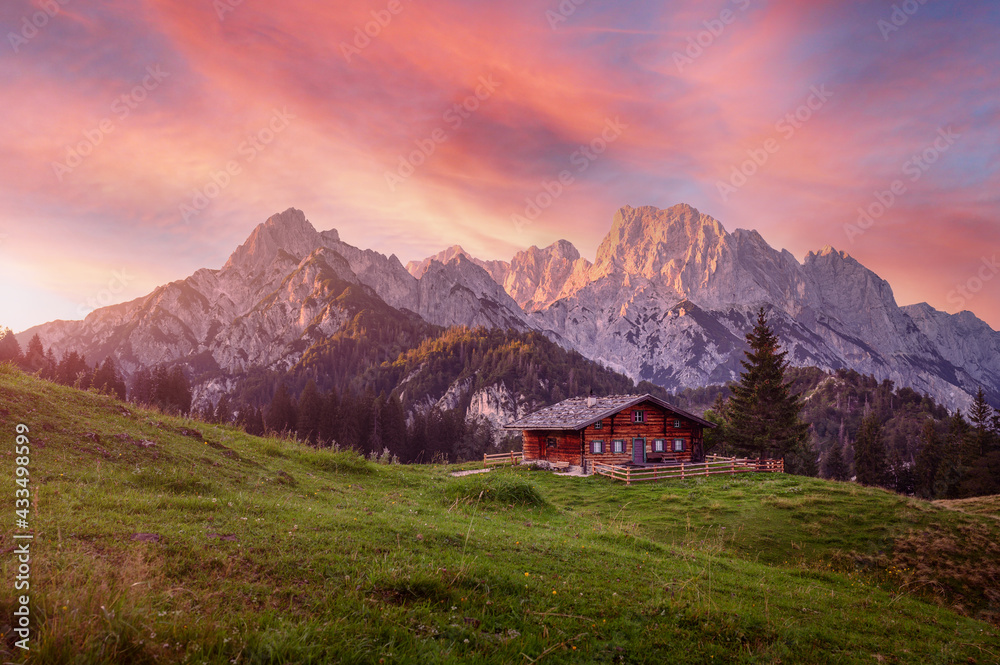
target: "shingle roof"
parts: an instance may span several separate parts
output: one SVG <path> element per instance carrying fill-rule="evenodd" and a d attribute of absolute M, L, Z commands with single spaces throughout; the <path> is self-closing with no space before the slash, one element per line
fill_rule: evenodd
<path fill-rule="evenodd" d="M 505 425 L 505 429 L 578 430 L 643 401 L 651 401 L 667 410 L 709 427 L 715 427 L 715 424 L 687 412 L 649 394 L 643 395 L 619 395 L 594 398 L 597 403 L 592 407 L 587 405 L 588 397 L 574 397 L 541 409 L 520 419 L 511 422 Z"/>

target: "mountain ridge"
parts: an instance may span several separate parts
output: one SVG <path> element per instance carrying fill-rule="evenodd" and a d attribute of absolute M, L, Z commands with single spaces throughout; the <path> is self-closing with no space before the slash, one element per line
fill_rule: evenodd
<path fill-rule="evenodd" d="M 18 334 L 22 345 L 37 331 L 45 345 L 63 353 L 73 348 L 96 360 L 111 354 L 127 375 L 143 366 L 200 358 L 200 366 L 227 372 L 253 365 L 290 367 L 317 338 L 343 328 L 347 314 L 324 284 L 334 278 L 364 289 L 399 312 L 411 312 L 432 325 L 538 330 L 563 346 L 626 374 L 636 382 L 647 380 L 672 390 L 724 382 L 738 377 L 744 336 L 758 307 L 767 309 L 793 363 L 829 370 L 849 368 L 928 393 L 953 408 L 966 405 L 979 384 L 1000 403 L 1000 334 L 972 314 L 949 315 L 924 305 L 898 307 L 889 284 L 845 252 L 827 246 L 798 261 L 786 250 L 774 250 L 757 232 L 740 229 L 728 233 L 722 223 L 685 203 L 665 209 L 625 206 L 616 212 L 592 264 L 567 240 L 521 250 L 508 261 L 480 261 L 456 244 L 429 258 L 404 265 L 397 258 L 344 243 L 336 230 L 317 231 L 300 210 L 290 208 L 259 223 L 220 269 L 202 269 L 129 302 L 96 310 L 81 321 L 50 322 Z"/>

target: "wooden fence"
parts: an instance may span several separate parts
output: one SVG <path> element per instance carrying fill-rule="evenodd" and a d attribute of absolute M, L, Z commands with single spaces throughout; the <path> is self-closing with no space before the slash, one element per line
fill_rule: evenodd
<path fill-rule="evenodd" d="M 683 463 L 675 465 L 644 467 L 622 466 L 592 462 L 594 473 L 607 476 L 616 480 L 623 480 L 627 485 L 637 482 L 693 478 L 724 474 L 732 475 L 751 472 L 784 472 L 783 460 L 735 458 L 724 458 L 712 456 L 708 462 L 695 464 Z"/>
<path fill-rule="evenodd" d="M 705 462 L 711 462 L 722 461 L 729 462 L 734 459 L 737 464 L 743 464 L 751 467 L 753 471 L 761 472 L 784 473 L 784 463 L 783 458 L 779 459 L 737 458 L 731 458 L 714 455 L 708 455 Z"/>
<path fill-rule="evenodd" d="M 491 466 L 508 464 L 515 465 L 520 464 L 523 460 L 523 452 L 508 452 L 510 453 L 488 454 L 484 454 L 483 459 L 484 467 L 487 468 Z"/>

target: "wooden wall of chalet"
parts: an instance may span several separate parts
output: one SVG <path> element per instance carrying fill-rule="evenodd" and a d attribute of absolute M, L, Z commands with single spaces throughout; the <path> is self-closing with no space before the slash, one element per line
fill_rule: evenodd
<path fill-rule="evenodd" d="M 535 459 L 553 462 L 565 462 L 577 466 L 581 465 L 581 432 L 577 430 L 525 430 L 523 434 L 523 449 L 524 459 L 529 460 Z M 554 441 L 555 445 L 549 445 L 550 440 Z"/>
<path fill-rule="evenodd" d="M 610 417 L 604 418 L 599 429 L 592 425 L 587 427 L 584 432 L 585 450 L 585 459 L 608 463 L 631 463 L 633 459 L 633 438 L 645 438 L 646 457 L 661 454 L 653 452 L 653 439 L 665 439 L 666 450 L 662 455 L 683 461 L 691 461 L 695 442 L 702 449 L 703 426 L 693 421 L 665 410 L 652 402 L 643 402 L 636 406 L 627 408 Z M 603 440 L 605 452 L 601 454 L 591 454 L 591 443 L 595 440 Z M 625 441 L 625 453 L 612 453 L 612 442 L 617 438 Z M 684 439 L 684 452 L 673 452 L 673 439 Z M 633 423 L 633 411 L 644 411 L 644 423 Z M 675 427 L 675 420 L 680 420 L 680 427 Z"/>
<path fill-rule="evenodd" d="M 582 431 L 582 443 L 580 430 L 524 430 L 523 435 L 523 453 L 526 460 L 536 459 L 580 465 L 585 461 L 599 461 L 605 463 L 629 463 L 633 461 L 633 438 L 645 438 L 646 458 L 658 454 L 653 451 L 653 439 L 665 439 L 666 449 L 663 455 L 684 461 L 692 461 L 692 454 L 696 443 L 699 450 L 703 450 L 702 425 L 668 411 L 651 402 L 643 402 L 604 419 L 600 428 L 591 425 Z M 594 440 L 604 440 L 604 454 L 591 454 L 591 445 Z M 625 443 L 624 453 L 613 453 L 612 441 L 616 439 L 622 439 Z M 684 452 L 673 452 L 673 439 L 684 439 Z M 644 411 L 644 423 L 634 423 L 632 413 L 638 410 Z M 680 427 L 675 427 L 675 420 L 680 420 Z M 548 445 L 549 440 L 554 440 L 555 445 Z"/>

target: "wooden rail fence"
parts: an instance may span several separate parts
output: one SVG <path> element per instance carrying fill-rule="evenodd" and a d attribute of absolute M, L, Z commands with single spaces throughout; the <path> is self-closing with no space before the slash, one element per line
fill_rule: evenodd
<path fill-rule="evenodd" d="M 704 463 L 692 464 L 684 463 L 666 466 L 640 467 L 623 466 L 593 462 L 593 472 L 618 480 L 623 480 L 627 485 L 637 482 L 692 478 L 724 474 L 734 475 L 738 473 L 759 472 L 767 472 L 784 473 L 783 459 L 773 460 L 767 459 L 727 458 L 712 456 L 710 460 Z"/>
<path fill-rule="evenodd" d="M 523 460 L 523 452 L 508 452 L 510 453 L 488 454 L 484 454 L 483 458 L 484 468 L 487 468 L 491 466 L 508 464 L 515 465 L 520 464 Z"/>

